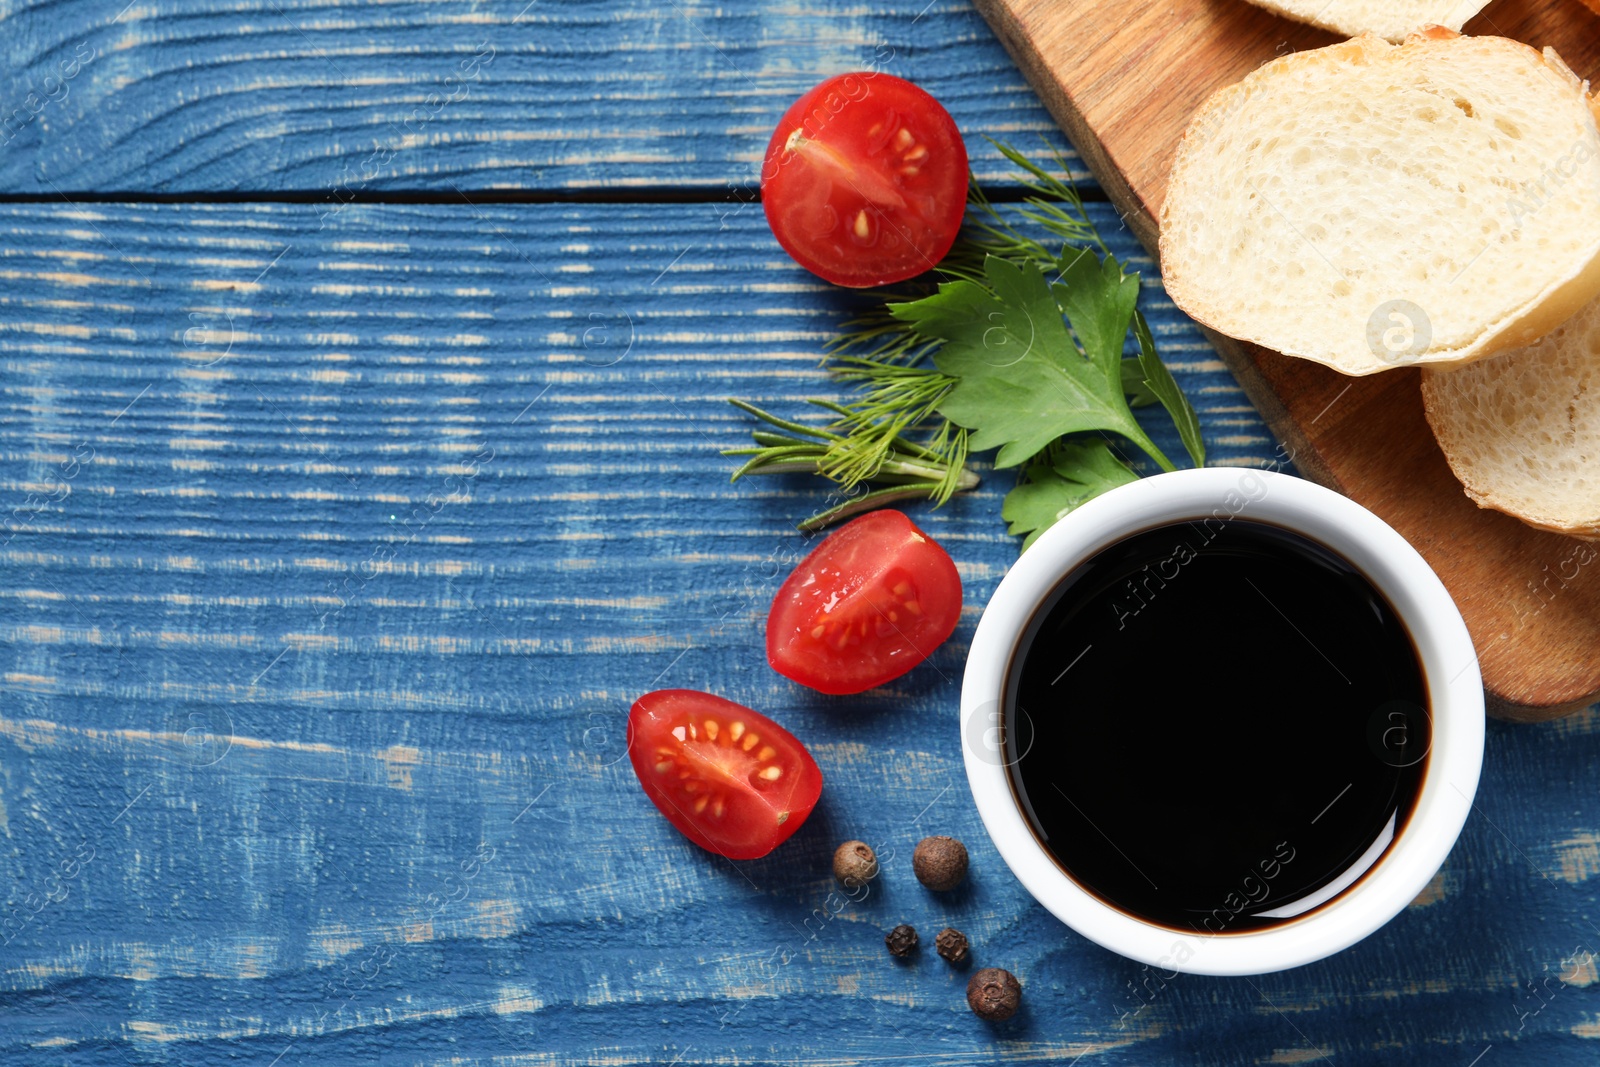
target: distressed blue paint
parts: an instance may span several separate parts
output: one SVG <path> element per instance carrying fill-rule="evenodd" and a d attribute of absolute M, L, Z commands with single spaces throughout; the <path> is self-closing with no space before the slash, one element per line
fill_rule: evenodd
<path fill-rule="evenodd" d="M 712 192 L 755 187 L 769 134 L 785 108 L 826 74 L 872 68 L 917 81 L 945 103 L 965 134 L 980 177 L 1011 176 L 984 136 L 1036 147 L 1041 137 L 1065 144 L 1044 110 L 967 0 L 917 0 L 896 4 L 710 4 L 702 0 L 495 0 L 334 4 L 320 0 L 200 5 L 121 0 L 83 0 L 70 4 L 0 4 L 0 192 L 53 195 L 57 190 L 316 191 L 341 200 L 356 192 L 687 187 Z"/>
<path fill-rule="evenodd" d="M 63 891 L 0 954 L 0 1059 L 7 1063 L 573 1063 L 862 1061 L 893 1055 L 917 1063 L 1059 1060 L 1251 1064 L 1327 1048 L 1337 1061 L 1463 1065 L 1490 1043 L 1495 1062 L 1566 1063 L 1587 1054 L 1600 988 L 1555 984 L 1548 1007 L 1519 1021 L 1517 984 L 1542 978 L 1576 947 L 1592 947 L 1600 718 L 1492 730 L 1480 808 L 1448 864 L 1441 901 L 1413 908 L 1365 944 L 1324 963 L 1252 982 L 1181 977 L 1120 1027 L 1141 969 L 1068 933 L 1025 895 L 984 838 L 964 783 L 954 717 L 959 673 L 976 614 L 1016 551 L 997 518 L 1003 475 L 940 511 L 915 511 L 961 563 L 969 606 L 955 638 L 901 683 L 854 699 L 820 698 L 766 668 L 759 635 L 766 604 L 804 540 L 787 526 L 824 499 L 807 480 L 729 483 L 720 455 L 750 429 L 722 398 L 746 396 L 786 411 L 832 389 L 815 357 L 852 302 L 778 256 L 754 211 L 719 220 L 714 207 L 350 207 L 321 223 L 316 206 L 10 207 L 0 211 L 0 490 L 7 504 L 56 492 L 0 551 L 0 799 L 6 804 L 0 862 L 8 913 L 32 894 Z M 644 689 L 671 685 L 711 689 L 774 714 L 813 746 L 828 780 L 822 806 L 790 844 L 768 859 L 732 865 L 686 844 L 639 794 L 620 744 L 626 705 Z M 1145 301 L 1182 385 L 1198 400 L 1218 462 L 1269 464 L 1274 443 L 1194 329 L 1151 288 Z M 966 929 L 981 963 L 1008 966 L 1025 981 L 1027 1012 L 992 1030 L 963 1009 L 961 979 L 931 955 L 900 968 L 882 953 L 881 931 L 901 921 Z M 894 852 L 872 898 L 827 921 L 830 847 L 852 835 Z M 923 892 L 907 870 L 910 846 L 930 831 L 962 836 L 975 854 L 971 886 L 944 900 Z M 46 878 L 80 848 L 94 858 L 63 883 Z M 1146 267 L 1124 233 L 1114 249 Z"/>

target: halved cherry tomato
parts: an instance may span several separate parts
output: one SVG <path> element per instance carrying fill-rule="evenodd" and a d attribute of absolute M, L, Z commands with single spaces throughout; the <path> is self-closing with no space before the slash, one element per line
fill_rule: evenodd
<path fill-rule="evenodd" d="M 642 787 L 664 816 L 695 844 L 734 860 L 762 857 L 793 834 L 811 813 L 820 795 L 822 780 L 820 769 L 800 741 L 770 719 L 732 701 L 702 692 L 678 689 L 649 692 L 634 702 L 629 717 L 628 752 Z"/>
<path fill-rule="evenodd" d="M 968 183 L 968 159 L 960 133 L 947 111 L 929 93 L 902 79 L 881 73 L 860 72 L 831 77 L 800 98 L 781 119 L 768 146 L 762 173 L 762 201 L 770 227 L 781 245 L 799 264 L 828 281 L 856 288 L 905 280 L 936 266 L 953 244 L 964 215 Z"/>
<path fill-rule="evenodd" d="M 928 657 L 954 631 L 962 604 L 962 583 L 950 555 L 900 512 L 888 509 L 869 512 L 835 531 L 804 559 L 779 590 L 769 614 L 766 637 L 768 661 L 775 670 L 797 682 L 828 694 L 856 693 L 897 678 Z"/>

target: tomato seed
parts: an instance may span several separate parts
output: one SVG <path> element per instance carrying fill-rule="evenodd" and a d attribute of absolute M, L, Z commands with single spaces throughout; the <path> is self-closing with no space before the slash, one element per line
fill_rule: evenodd
<path fill-rule="evenodd" d="M 703 724 L 707 737 L 713 741 L 717 740 L 719 732 L 719 724 L 713 720 L 706 720 Z"/>

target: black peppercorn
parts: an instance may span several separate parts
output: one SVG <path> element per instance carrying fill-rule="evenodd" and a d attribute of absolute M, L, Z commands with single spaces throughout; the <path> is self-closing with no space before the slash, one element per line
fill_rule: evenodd
<path fill-rule="evenodd" d="M 893 929 L 885 938 L 885 944 L 891 954 L 898 958 L 905 958 L 917 949 L 919 942 L 918 936 L 913 926 L 902 924 Z"/>
<path fill-rule="evenodd" d="M 879 866 L 873 849 L 862 841 L 852 840 L 839 845 L 833 857 L 833 874 L 838 881 L 848 888 L 854 888 L 876 877 L 879 872 Z"/>
<path fill-rule="evenodd" d="M 961 932 L 953 928 L 945 928 L 937 934 L 935 943 L 938 955 L 955 966 L 966 963 L 970 956 L 970 946 L 967 937 Z"/>
<path fill-rule="evenodd" d="M 974 973 L 968 983 L 967 998 L 969 1006 L 975 1014 L 988 1021 L 1003 1021 L 1015 1014 L 1020 1004 L 1020 983 L 1010 972 L 996 968 L 985 968 Z"/>
<path fill-rule="evenodd" d="M 913 869 L 918 880 L 929 889 L 943 891 L 955 888 L 965 877 L 968 867 L 968 854 L 964 845 L 956 839 L 946 836 L 930 836 L 919 842 L 913 853 Z"/>

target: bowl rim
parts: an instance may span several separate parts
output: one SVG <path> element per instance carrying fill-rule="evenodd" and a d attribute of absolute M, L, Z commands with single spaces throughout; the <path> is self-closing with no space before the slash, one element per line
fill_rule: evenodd
<path fill-rule="evenodd" d="M 1383 926 L 1418 896 L 1442 865 L 1469 815 L 1481 771 L 1485 725 L 1481 674 L 1470 634 L 1449 592 L 1418 551 L 1382 519 L 1346 496 L 1291 475 L 1251 468 L 1213 467 L 1157 474 L 1113 490 L 1083 504 L 1046 531 L 1005 575 L 986 605 L 971 643 L 962 685 L 960 722 L 967 780 L 986 830 L 1006 863 L 1032 896 L 1072 929 L 1113 952 L 1173 972 L 1218 975 L 1262 974 L 1310 963 L 1351 946 Z M 1423 784 L 1411 816 L 1387 850 L 1353 888 L 1302 917 L 1262 930 L 1233 933 L 1189 933 L 1147 922 L 1110 907 L 1071 880 L 1034 837 L 1014 799 L 1003 759 L 988 738 L 998 721 L 1011 654 L 1036 608 L 1073 567 L 1109 544 L 1150 527 L 1187 519 L 1236 517 L 1280 525 L 1322 543 L 1358 568 L 1387 597 L 1416 643 L 1430 697 L 1431 744 Z"/>

